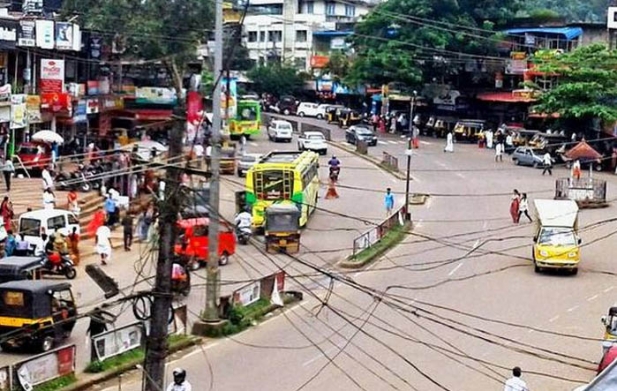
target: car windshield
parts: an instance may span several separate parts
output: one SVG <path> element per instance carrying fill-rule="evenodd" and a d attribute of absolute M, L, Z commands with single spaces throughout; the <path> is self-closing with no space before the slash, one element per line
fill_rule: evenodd
<path fill-rule="evenodd" d="M 40 232 L 41 225 L 41 221 L 37 219 L 24 218 L 20 220 L 19 233 L 26 235 L 33 236 L 39 236 Z"/>
<path fill-rule="evenodd" d="M 243 156 L 241 159 L 242 162 L 246 162 L 249 163 L 254 162 L 258 159 L 257 158 L 256 156 Z"/>
<path fill-rule="evenodd" d="M 573 246 L 577 245 L 577 243 L 573 230 L 568 228 L 543 228 L 539 237 L 538 242 L 540 245 L 557 246 Z"/>
<path fill-rule="evenodd" d="M 33 154 L 37 154 L 38 150 L 36 147 L 31 147 L 21 146 L 19 149 L 18 153 L 21 154 L 28 155 Z"/>
<path fill-rule="evenodd" d="M 279 124 L 278 129 L 281 130 L 291 130 L 291 125 L 289 124 Z"/>
<path fill-rule="evenodd" d="M 372 135 L 372 131 L 370 129 L 361 127 L 357 127 L 359 128 L 356 128 L 356 133 L 362 135 Z"/>
<path fill-rule="evenodd" d="M 323 140 L 324 138 L 324 136 L 322 135 L 310 135 L 309 134 L 308 139 L 315 140 Z"/>

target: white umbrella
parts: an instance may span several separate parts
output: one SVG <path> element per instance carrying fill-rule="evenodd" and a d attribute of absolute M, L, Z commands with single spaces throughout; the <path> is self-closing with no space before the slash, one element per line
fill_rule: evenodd
<path fill-rule="evenodd" d="M 50 130 L 42 130 L 32 135 L 32 141 L 36 141 L 48 143 L 52 143 L 55 142 L 59 144 L 63 144 L 65 142 L 64 141 L 63 137 L 56 133 Z"/>

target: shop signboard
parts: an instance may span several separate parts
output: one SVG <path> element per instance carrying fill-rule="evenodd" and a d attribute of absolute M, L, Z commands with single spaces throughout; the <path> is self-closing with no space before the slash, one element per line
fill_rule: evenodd
<path fill-rule="evenodd" d="M 64 93 L 65 68 L 64 60 L 50 59 L 41 59 L 40 84 L 40 89 L 42 93 Z"/>
<path fill-rule="evenodd" d="M 40 96 L 36 95 L 26 95 L 26 112 L 28 123 L 32 124 L 35 123 L 41 123 L 42 119 L 40 105 L 41 107 L 41 101 Z"/>
<path fill-rule="evenodd" d="M 99 112 L 106 112 L 116 110 L 120 110 L 124 109 L 123 98 L 119 97 L 101 97 L 99 103 Z"/>
<path fill-rule="evenodd" d="M 55 22 L 55 46 L 57 50 L 73 50 L 73 26 L 71 23 L 63 22 Z"/>
<path fill-rule="evenodd" d="M 101 361 L 118 355 L 131 350 L 141 347 L 144 339 L 144 326 L 140 321 L 126 326 L 105 332 L 92 338 L 92 346 L 95 351 L 96 358 Z"/>
<path fill-rule="evenodd" d="M 15 20 L 4 19 L 0 19 L 0 40 L 4 49 L 10 49 L 15 48 L 17 41 L 17 36 L 18 22 Z"/>
<path fill-rule="evenodd" d="M 70 112 L 71 108 L 71 96 L 66 93 L 41 93 L 41 109 L 57 113 L 58 112 Z"/>
<path fill-rule="evenodd" d="M 87 81 L 87 95 L 91 96 L 98 95 L 99 93 L 99 82 L 96 80 L 91 80 Z"/>
<path fill-rule="evenodd" d="M 87 101 L 83 99 L 78 101 L 77 105 L 75 108 L 72 120 L 73 120 L 73 123 L 82 123 L 87 122 Z"/>
<path fill-rule="evenodd" d="M 4 84 L 6 85 L 0 87 L 0 102 L 9 102 L 11 97 L 12 89 L 12 88 L 11 84 Z"/>
<path fill-rule="evenodd" d="M 50 351 L 13 365 L 13 382 L 24 390 L 32 390 L 34 386 L 38 385 L 63 376 L 69 375 L 75 372 L 76 349 L 74 344 Z"/>
<path fill-rule="evenodd" d="M 221 81 L 221 114 L 222 118 L 235 118 L 237 113 L 237 78 L 232 78 L 228 79 L 224 77 Z M 229 107 L 226 106 L 229 104 Z"/>
<path fill-rule="evenodd" d="M 86 110 L 86 114 L 95 114 L 99 113 L 99 100 L 97 99 L 88 99 L 87 102 Z"/>
<path fill-rule="evenodd" d="M 42 14 L 43 12 L 44 1 L 42 0 L 23 0 L 22 7 L 22 12 L 28 15 L 31 15 Z"/>
<path fill-rule="evenodd" d="M 135 89 L 136 104 L 150 104 L 173 105 L 177 104 L 177 99 L 175 90 L 171 88 L 153 87 L 141 87 Z M 221 81 L 222 85 L 225 86 L 225 82 Z"/>
<path fill-rule="evenodd" d="M 22 128 L 26 126 L 26 94 L 15 94 L 11 96 L 11 117 L 10 128 L 15 129 Z"/>
<path fill-rule="evenodd" d="M 22 20 L 19 25 L 17 45 L 24 47 L 36 47 L 36 22 L 33 20 Z"/>
<path fill-rule="evenodd" d="M 329 56 L 319 55 L 312 55 L 310 60 L 310 64 L 311 68 L 318 68 L 318 69 L 326 67 L 329 61 Z"/>
<path fill-rule="evenodd" d="M 36 39 L 36 46 L 43 49 L 54 49 L 54 32 L 54 21 L 50 20 L 36 20 L 36 32 L 37 30 Z"/>

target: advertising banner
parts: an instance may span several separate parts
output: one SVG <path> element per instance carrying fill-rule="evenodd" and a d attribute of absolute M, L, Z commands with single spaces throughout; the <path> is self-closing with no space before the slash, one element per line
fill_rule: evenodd
<path fill-rule="evenodd" d="M 177 101 L 175 90 L 171 88 L 151 87 L 141 87 L 135 89 L 136 103 L 141 104 L 154 104 L 175 105 Z"/>
<path fill-rule="evenodd" d="M 92 346 L 95 350 L 96 356 L 98 360 L 103 361 L 106 359 L 123 353 L 140 347 L 144 338 L 144 328 L 143 323 L 139 322 L 97 335 L 92 338 Z"/>
<path fill-rule="evenodd" d="M 26 126 L 26 95 L 22 94 L 16 94 L 11 96 L 11 119 L 10 128 L 13 129 L 22 128 Z"/>
<path fill-rule="evenodd" d="M 41 109 L 40 111 L 41 101 L 40 96 L 36 95 L 26 95 L 26 113 L 29 124 L 36 123 L 42 123 Z"/>
<path fill-rule="evenodd" d="M 77 105 L 74 110 L 73 119 L 72 117 L 73 123 L 82 123 L 87 122 L 87 101 L 82 99 L 78 101 Z"/>
<path fill-rule="evenodd" d="M 25 47 L 36 47 L 36 22 L 33 20 L 22 20 L 19 25 L 18 34 L 17 45 Z"/>
<path fill-rule="evenodd" d="M 53 112 L 67 112 L 71 110 L 71 96 L 66 93 L 41 93 L 41 109 Z"/>
<path fill-rule="evenodd" d="M 33 358 L 13 365 L 13 382 L 19 384 L 23 390 L 32 390 L 34 386 L 41 384 L 59 377 L 74 373 L 75 367 L 76 349 L 74 345 L 59 348 L 55 350 L 36 356 Z"/>
<path fill-rule="evenodd" d="M 64 92 L 65 68 L 64 60 L 48 59 L 41 59 L 40 82 L 40 89 L 42 93 L 60 93 Z"/>
<path fill-rule="evenodd" d="M 69 23 L 63 22 L 55 22 L 55 46 L 57 50 L 73 50 L 73 44 L 74 40 L 73 31 L 73 25 Z"/>
<path fill-rule="evenodd" d="M 198 134 L 199 130 L 199 126 L 201 122 L 203 115 L 203 101 L 201 96 L 198 92 L 190 91 L 187 95 L 187 138 L 189 142 L 192 142 Z"/>
<path fill-rule="evenodd" d="M 36 46 L 43 49 L 54 49 L 54 22 L 50 20 L 36 20 Z"/>
<path fill-rule="evenodd" d="M 0 102 L 6 102 L 10 101 L 12 91 L 12 87 L 11 84 L 4 84 L 6 85 L 0 87 Z"/>
<path fill-rule="evenodd" d="M 226 78 L 222 78 L 220 82 L 221 84 L 221 115 L 223 119 L 231 118 L 235 118 L 237 111 L 237 78 L 230 78 L 229 80 Z M 229 107 L 227 110 L 227 103 L 229 103 Z"/>
<path fill-rule="evenodd" d="M 233 300 L 234 304 L 240 304 L 244 306 L 248 305 L 255 302 L 259 300 L 261 296 L 261 281 L 257 281 L 237 290 L 233 294 Z"/>
<path fill-rule="evenodd" d="M 2 41 L 2 45 L 3 49 L 9 49 L 14 48 L 17 42 L 17 30 L 19 25 L 17 21 L 13 20 L 5 19 L 0 19 L 0 41 Z"/>
<path fill-rule="evenodd" d="M 99 113 L 99 100 L 97 99 L 88 99 L 87 101 L 86 114 L 94 114 Z"/>
<path fill-rule="evenodd" d="M 44 1 L 42 0 L 23 0 L 22 7 L 22 12 L 29 15 L 36 14 L 42 14 L 43 12 Z"/>

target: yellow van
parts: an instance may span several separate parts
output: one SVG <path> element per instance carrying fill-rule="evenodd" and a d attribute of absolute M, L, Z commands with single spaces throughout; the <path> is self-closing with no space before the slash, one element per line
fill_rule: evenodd
<path fill-rule="evenodd" d="M 569 200 L 540 200 L 534 200 L 536 212 L 536 231 L 534 236 L 533 257 L 535 273 L 549 268 L 570 270 L 575 275 L 578 271 L 578 266 L 580 259 L 580 247 L 581 241 L 578 236 L 578 207 L 575 201 Z"/>

